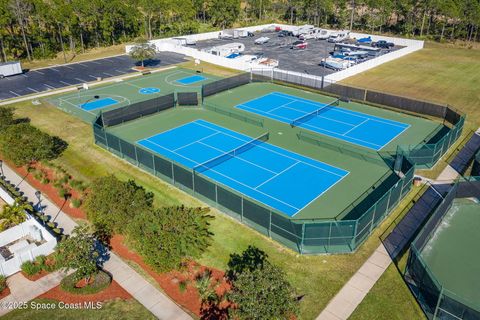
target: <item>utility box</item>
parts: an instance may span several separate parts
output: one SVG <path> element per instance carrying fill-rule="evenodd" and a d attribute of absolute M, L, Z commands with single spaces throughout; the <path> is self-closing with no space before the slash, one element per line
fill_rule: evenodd
<path fill-rule="evenodd" d="M 13 62 L 0 63 L 0 79 L 9 76 L 20 74 L 23 72 L 19 61 L 11 61 Z"/>

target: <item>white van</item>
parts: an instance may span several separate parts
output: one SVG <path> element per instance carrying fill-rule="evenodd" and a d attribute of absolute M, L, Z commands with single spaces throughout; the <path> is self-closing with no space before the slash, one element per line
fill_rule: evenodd
<path fill-rule="evenodd" d="M 318 40 L 326 40 L 332 35 L 333 31 L 325 29 L 320 29 L 320 31 L 321 32 L 317 33 L 316 38 Z"/>

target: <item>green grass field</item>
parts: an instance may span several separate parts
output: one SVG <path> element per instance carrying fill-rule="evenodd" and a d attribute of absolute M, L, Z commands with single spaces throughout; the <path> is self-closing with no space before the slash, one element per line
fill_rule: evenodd
<path fill-rule="evenodd" d="M 300 294 L 306 294 L 301 304 L 300 319 L 314 319 L 343 285 L 374 251 L 380 242 L 378 237 L 397 215 L 401 213 L 400 209 L 395 210 L 374 232 L 362 246 L 355 253 L 346 255 L 302 256 L 291 251 L 212 208 L 212 213 L 215 217 L 211 224 L 214 235 L 212 245 L 202 257 L 200 263 L 225 270 L 230 253 L 243 251 L 248 245 L 253 244 L 267 252 L 273 262 L 281 267 Z M 33 125 L 53 135 L 57 135 L 69 144 L 68 149 L 56 162 L 68 170 L 74 177 L 90 181 L 100 176 L 112 173 L 122 179 L 133 179 L 155 195 L 155 204 L 159 206 L 183 204 L 193 206 L 204 205 L 196 199 L 105 151 L 93 144 L 93 138 L 90 125 L 50 105 L 35 106 L 28 102 L 17 103 L 17 116 L 30 118 Z M 398 207 L 401 208 L 412 199 L 410 194 Z"/>
<path fill-rule="evenodd" d="M 214 236 L 212 245 L 199 261 L 204 264 L 224 269 L 231 253 L 243 250 L 250 244 L 257 245 L 268 253 L 272 261 L 285 270 L 289 279 L 301 294 L 305 294 L 301 307 L 300 319 L 314 319 L 343 285 L 363 263 L 380 243 L 378 237 L 387 227 L 391 221 L 401 213 L 401 209 L 412 199 L 413 191 L 361 247 L 357 252 L 347 255 L 301 256 L 260 235 L 251 229 L 214 210 L 215 220 L 211 223 Z M 75 177 L 91 181 L 99 176 L 112 173 L 123 179 L 133 179 L 155 194 L 156 205 L 169 205 L 183 203 L 187 205 L 197 205 L 201 204 L 198 200 L 121 160 L 100 148 L 92 144 L 93 139 L 90 127 L 83 122 L 46 104 L 34 106 L 27 102 L 16 104 L 18 117 L 31 117 L 32 124 L 51 134 L 57 135 L 69 143 L 69 147 L 63 156 L 56 161 L 67 169 Z M 463 78 L 457 77 L 463 73 L 465 79 L 475 79 L 479 75 L 477 68 L 456 68 L 447 54 L 443 57 L 443 46 L 429 45 L 427 49 L 385 65 L 392 65 L 398 72 L 391 72 L 391 68 L 386 68 L 383 72 L 385 76 L 392 76 L 387 82 L 381 75 L 379 80 L 367 73 L 358 76 L 357 85 L 369 83 L 369 86 L 376 85 L 376 89 L 427 99 L 448 95 L 455 107 L 468 111 L 458 103 L 464 100 L 464 106 L 474 106 L 478 100 L 478 92 L 468 95 L 463 92 L 451 93 L 448 85 L 444 88 L 444 92 L 435 94 L 430 91 L 428 84 L 418 80 L 417 86 L 401 87 L 405 83 L 411 83 L 417 79 L 434 77 L 437 84 L 447 80 L 453 86 L 475 87 L 471 82 L 463 83 Z M 397 271 L 390 267 L 351 317 L 354 319 L 423 319 L 422 314 Z M 447 52 L 458 53 L 468 63 L 478 64 L 478 51 L 452 48 L 445 48 Z M 417 54 L 439 58 L 440 62 L 430 61 L 438 72 L 431 72 L 427 64 L 419 62 L 416 58 Z M 408 73 L 403 71 L 406 67 L 402 64 L 413 65 Z M 208 72 L 215 73 L 217 68 L 210 65 Z M 471 107 L 473 114 L 479 111 Z M 193 67 L 193 63 L 188 64 L 184 67 Z M 228 71 L 222 69 L 225 75 L 229 75 Z"/>
<path fill-rule="evenodd" d="M 100 308 L 96 310 L 83 308 L 79 309 L 68 309 L 62 306 L 58 301 L 47 299 L 35 299 L 28 303 L 28 308 L 14 310 L 6 315 L 2 316 L 2 319 L 11 320 L 35 320 L 56 319 L 103 320 L 112 320 L 129 319 L 142 320 L 157 319 L 150 312 L 134 299 L 126 301 L 122 300 L 115 300 L 104 302 Z M 50 309 L 45 307 L 50 305 Z M 38 309 L 43 307 L 43 309 Z"/>

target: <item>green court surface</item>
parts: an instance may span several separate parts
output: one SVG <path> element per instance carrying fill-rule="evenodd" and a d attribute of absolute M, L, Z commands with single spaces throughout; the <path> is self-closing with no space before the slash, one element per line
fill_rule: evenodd
<path fill-rule="evenodd" d="M 384 147 L 380 151 L 395 151 L 398 145 L 416 145 L 423 141 L 426 137 L 431 135 L 443 127 L 441 123 L 410 115 L 354 102 L 349 103 L 340 101 L 339 108 L 347 109 L 353 111 L 409 125 L 408 129 L 399 135 Z M 239 111 L 252 116 L 260 116 L 256 114 L 235 108 L 235 106 L 244 104 L 273 92 L 278 92 L 305 99 L 327 104 L 335 100 L 331 97 L 294 88 L 268 83 L 252 83 L 205 98 L 205 104 L 212 105 L 221 108 Z M 335 145 L 341 144 L 342 145 L 346 144 L 350 147 L 354 147 L 350 143 L 305 129 L 301 130 L 309 135 L 313 134 L 326 142 Z M 283 123 L 273 119 L 265 118 L 265 122 L 266 126 L 285 131 L 290 127 L 287 123 Z"/>
<path fill-rule="evenodd" d="M 451 209 L 447 213 L 431 238 L 424 247 L 421 253 L 424 260 L 432 273 L 443 287 L 460 298 L 460 301 L 466 300 L 474 307 L 480 308 L 480 252 L 478 248 L 480 241 L 480 204 L 472 202 L 468 200 L 463 199 L 461 200 L 455 200 Z"/>
<path fill-rule="evenodd" d="M 188 69 L 175 67 L 165 71 L 153 73 L 149 75 L 140 76 L 111 84 L 99 86 L 94 86 L 87 90 L 80 90 L 76 92 L 54 97 L 48 101 L 64 111 L 75 115 L 88 122 L 92 122 L 100 112 L 110 110 L 134 103 L 150 99 L 174 92 L 201 92 L 201 85 L 220 79 L 221 77 L 203 73 Z M 191 79 L 195 82 L 185 81 L 182 80 Z"/>

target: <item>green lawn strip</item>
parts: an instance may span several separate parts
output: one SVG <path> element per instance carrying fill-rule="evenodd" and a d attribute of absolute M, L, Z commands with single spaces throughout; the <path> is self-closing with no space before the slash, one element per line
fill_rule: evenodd
<path fill-rule="evenodd" d="M 30 307 L 26 309 L 17 309 L 3 316 L 2 319 L 9 320 L 25 320 L 64 319 L 112 320 L 127 319 L 136 319 L 141 320 L 156 319 L 150 312 L 134 299 L 128 300 L 113 300 L 102 303 L 101 309 L 68 309 L 62 306 L 58 301 L 49 299 L 36 299 L 26 304 Z M 55 307 L 52 309 L 32 309 L 32 304 L 39 308 L 47 304 Z"/>
<path fill-rule="evenodd" d="M 375 68 L 344 80 L 343 83 L 415 98 L 429 100 L 451 105 L 467 113 L 471 120 L 478 125 L 480 121 L 480 109 L 477 104 L 480 99 L 480 53 L 480 49 L 467 49 L 445 44 L 426 42 L 424 49 L 387 63 Z"/>
<path fill-rule="evenodd" d="M 305 295 L 301 305 L 300 319 L 311 319 L 317 316 L 335 294 L 364 262 L 380 243 L 378 238 L 381 233 L 408 202 L 408 197 L 400 204 L 399 208 L 382 224 L 359 250 L 353 254 L 322 256 L 301 256 L 262 236 L 248 227 L 241 224 L 228 217 L 213 210 L 216 219 L 212 223 L 212 231 L 215 235 L 211 246 L 199 262 L 220 269 L 225 269 L 230 253 L 243 251 L 250 243 L 267 252 L 273 262 L 284 269 L 289 279 L 301 295 Z M 201 205 L 199 201 L 183 192 L 144 172 L 94 145 L 90 126 L 73 117 L 51 106 L 34 106 L 27 102 L 17 104 L 17 115 L 21 117 L 29 117 L 34 125 L 47 132 L 60 137 L 69 143 L 67 151 L 61 158 L 56 161 L 69 171 L 75 178 L 81 178 L 88 182 L 99 176 L 109 173 L 113 173 L 122 178 L 133 179 L 150 191 L 154 192 L 157 205 L 169 205 L 183 203 L 187 205 Z"/>
<path fill-rule="evenodd" d="M 407 319 L 411 320 L 420 319 L 425 319 L 423 312 L 411 294 L 401 275 L 393 264 L 391 264 L 354 312 L 349 319 L 354 320 L 375 320 L 386 319 L 393 320 L 397 319 L 400 320 Z"/>

